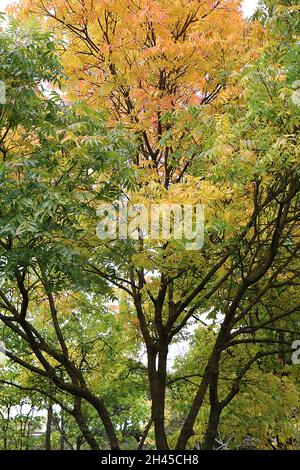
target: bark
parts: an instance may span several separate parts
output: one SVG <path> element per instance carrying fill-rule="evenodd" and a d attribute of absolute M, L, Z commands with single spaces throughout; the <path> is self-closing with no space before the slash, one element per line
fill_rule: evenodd
<path fill-rule="evenodd" d="M 153 418 L 152 415 L 144 431 L 140 441 L 138 445 L 137 450 L 143 450 L 144 445 L 147 438 L 149 432 L 153 423 Z"/>
<path fill-rule="evenodd" d="M 176 446 L 176 450 L 185 450 L 189 439 L 194 433 L 193 428 L 199 412 L 204 400 L 208 387 L 210 387 L 210 398 L 211 408 L 219 407 L 217 392 L 218 380 L 218 366 L 221 353 L 228 338 L 229 330 L 228 321 L 225 320 L 223 324 L 216 340 L 215 346 L 210 357 L 202 379 L 188 415 L 183 425 Z"/>
<path fill-rule="evenodd" d="M 63 412 L 61 412 L 61 416 L 60 433 L 60 450 L 64 450 L 65 440 L 66 435 L 65 432 L 65 422 L 63 414 Z"/>
<path fill-rule="evenodd" d="M 100 417 L 103 424 L 110 444 L 111 450 L 120 450 L 120 449 L 116 433 L 111 419 L 109 413 L 101 399 L 91 394 L 86 391 L 85 395 L 83 398 L 87 400 L 90 404 L 94 406 Z"/>
<path fill-rule="evenodd" d="M 218 395 L 219 371 L 219 367 L 220 351 L 217 351 L 212 366 L 212 370 L 210 380 L 209 394 L 210 406 L 210 412 L 203 449 L 206 450 L 213 450 L 215 442 L 218 432 L 218 428 L 221 411 L 222 410 Z"/>
<path fill-rule="evenodd" d="M 215 441 L 217 437 L 218 433 L 218 429 L 221 412 L 220 408 L 217 406 L 215 406 L 210 409 L 209 421 L 208 422 L 206 434 L 203 446 L 203 450 L 213 450 L 214 448 Z"/>
<path fill-rule="evenodd" d="M 189 439 L 193 436 L 194 432 L 193 427 L 200 409 L 203 403 L 209 383 L 210 373 L 210 369 L 208 365 L 207 367 L 199 387 L 189 412 L 183 425 L 176 445 L 176 450 L 185 450 Z"/>
<path fill-rule="evenodd" d="M 86 420 L 84 416 L 82 411 L 81 400 L 80 398 L 76 398 L 74 404 L 74 416 L 82 434 L 92 450 L 100 450 L 100 448 L 97 442 L 91 432 L 86 422 Z"/>
<path fill-rule="evenodd" d="M 166 387 L 167 365 L 168 346 L 166 342 L 159 347 L 158 353 L 152 348 L 148 348 L 148 373 L 152 404 L 152 415 L 154 426 L 156 446 L 158 450 L 169 450 L 165 429 L 165 403 Z M 157 359 L 158 361 L 157 367 L 156 364 Z"/>
<path fill-rule="evenodd" d="M 51 401 L 49 401 L 49 403 L 47 411 L 47 422 L 46 426 L 45 443 L 45 450 L 51 450 L 51 435 L 52 431 L 53 413 L 53 405 Z"/>

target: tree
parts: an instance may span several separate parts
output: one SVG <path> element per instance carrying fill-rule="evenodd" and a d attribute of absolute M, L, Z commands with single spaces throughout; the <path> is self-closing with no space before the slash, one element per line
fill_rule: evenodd
<path fill-rule="evenodd" d="M 2 57 L 1 76 L 7 87 L 7 102 L 1 105 L 1 150 L 3 156 L 1 166 L 1 290 L 1 319 L 7 355 L 15 363 L 53 383 L 60 389 L 69 393 L 74 397 L 74 407 L 72 411 L 80 428 L 84 429 L 84 422 L 81 412 L 80 400 L 87 400 L 97 411 L 109 437 L 111 447 L 118 447 L 115 431 L 104 402 L 88 388 L 84 375 L 85 351 L 77 355 L 73 353 L 64 332 L 63 323 L 72 312 L 66 307 L 80 286 L 84 293 L 87 282 L 92 284 L 92 278 L 87 281 L 81 272 L 80 257 L 73 247 L 76 240 L 90 236 L 88 223 L 84 234 L 84 222 L 89 214 L 96 212 L 95 201 L 107 200 L 118 191 L 118 186 L 130 184 L 130 170 L 121 168 L 122 161 L 126 159 L 133 146 L 127 144 L 120 129 L 108 130 L 100 113 L 89 110 L 84 104 L 68 109 L 59 97 L 57 91 L 61 77 L 61 69 L 54 51 L 55 47 L 51 34 L 40 33 L 38 24 L 32 23 L 30 30 L 14 20 L 0 35 Z M 92 293 L 111 295 L 105 285 L 98 284 Z M 88 442 L 95 448 L 100 448 L 91 435 Z M 60 304 L 64 310 L 58 320 Z"/>
<path fill-rule="evenodd" d="M 37 433 L 40 429 L 42 422 L 41 410 L 42 408 L 40 403 L 33 394 L 24 394 L 18 389 L 10 387 L 6 387 L 2 385 L 0 398 L 1 402 L 0 409 L 0 428 L 1 442 L 0 446 L 2 450 L 28 450 L 34 448 L 40 443 L 37 437 Z M 7 381 L 10 375 L 14 372 L 10 371 L 6 375 Z"/>
<path fill-rule="evenodd" d="M 243 447 L 248 440 L 255 449 L 297 449 L 299 445 L 298 436 L 298 420 L 299 370 L 291 362 L 291 354 L 287 354 L 285 362 L 282 355 L 270 356 L 256 362 L 239 381 L 240 390 L 236 399 L 232 401 L 223 409 L 213 447 L 217 449 L 238 449 Z M 173 406 L 172 416 L 168 423 L 168 431 L 171 443 L 176 442 L 178 425 L 188 411 L 189 403 L 188 397 L 195 393 L 214 344 L 217 329 L 215 325 L 207 326 L 203 325 L 198 327 L 192 338 L 190 349 L 185 356 L 177 358 L 168 382 L 169 393 Z M 270 349 L 263 342 L 267 336 L 270 343 L 274 340 L 276 328 L 279 339 L 282 332 L 277 321 L 273 327 L 263 329 L 260 335 L 252 336 L 252 341 L 235 347 L 223 355 L 219 370 L 219 381 L 218 390 L 220 396 L 226 396 L 244 364 L 258 353 Z M 194 427 L 194 434 L 191 439 L 191 444 L 196 447 L 203 448 L 207 422 L 210 411 L 209 397 L 206 397 L 200 411 Z M 297 338 L 297 325 L 291 325 L 290 343 L 294 334 Z"/>
<path fill-rule="evenodd" d="M 190 115 L 186 110 L 187 106 L 198 105 L 204 108 L 217 98 L 221 101 L 232 96 L 230 73 L 240 68 L 246 59 L 251 35 L 247 36 L 248 25 L 242 20 L 238 2 L 187 2 L 179 1 L 169 5 L 165 2 L 142 2 L 138 5 L 128 2 L 96 2 L 84 2 L 84 9 L 81 3 L 75 1 L 65 7 L 59 2 L 29 2 L 29 8 L 37 10 L 40 5 L 42 13 L 65 27 L 62 34 L 69 31 L 66 61 L 72 69 L 72 77 L 80 77 L 76 94 L 84 94 L 93 104 L 108 99 L 111 121 L 121 120 L 139 137 L 139 151 L 133 163 L 141 169 L 138 179 L 142 195 L 149 199 L 148 193 L 158 200 L 162 200 L 161 194 L 169 191 L 172 185 L 184 183 L 183 191 L 197 190 L 196 181 L 192 180 L 191 186 L 186 184 L 187 171 L 202 147 L 201 134 L 192 128 L 195 122 L 189 123 Z M 166 290 L 175 291 L 174 280 L 185 277 L 181 267 L 172 275 L 162 272 L 168 269 L 168 255 L 163 247 L 158 250 L 158 256 L 164 264 L 158 268 L 162 273 L 157 299 L 151 294 L 156 319 L 150 328 L 146 327 L 147 321 L 143 312 L 141 291 L 150 292 L 153 277 L 147 290 L 144 270 L 132 263 L 131 258 L 143 260 L 143 248 L 121 246 L 120 252 L 128 251 L 125 281 L 120 283 L 126 292 L 131 285 L 136 291 L 131 293 L 147 350 L 149 379 L 152 402 L 152 412 L 158 448 L 168 448 L 164 428 L 164 420 L 167 352 L 174 335 L 170 332 L 181 312 L 172 316 L 166 331 L 164 331 L 163 318 L 166 307 L 165 298 Z M 110 276 L 105 266 L 93 265 L 94 272 L 118 285 L 114 276 Z M 113 265 L 118 265 L 119 261 L 114 255 Z M 160 364 L 157 371 L 155 364 L 158 356 Z M 153 186 L 146 184 L 154 179 Z M 169 197 L 175 196 L 171 189 Z M 119 247 L 114 247 L 114 252 L 119 251 Z M 110 251 L 107 258 L 113 259 Z M 185 257 L 181 251 L 179 258 Z"/>
<path fill-rule="evenodd" d="M 52 25 L 57 37 L 67 38 L 67 43 L 62 46 L 65 70 L 68 75 L 67 90 L 69 99 L 85 98 L 94 107 L 108 108 L 110 123 L 122 122 L 130 131 L 138 136 L 139 150 L 131 161 L 142 168 L 142 183 L 151 177 L 167 189 L 173 184 L 180 182 L 199 152 L 200 135 L 195 132 L 191 137 L 188 122 L 178 128 L 178 121 L 173 122 L 174 114 L 192 105 L 204 107 L 214 101 L 216 105 L 235 98 L 236 83 L 232 81 L 232 73 L 240 69 L 253 54 L 254 46 L 261 44 L 262 28 L 252 26 L 243 20 L 239 1 L 233 0 L 219 1 L 177 0 L 171 4 L 161 0 L 150 2 L 143 0 L 137 3 L 130 1 L 108 1 L 74 0 L 69 2 L 29 0 L 21 3 L 21 14 L 34 13 L 46 19 L 46 26 Z"/>
<path fill-rule="evenodd" d="M 241 70 L 257 54 L 251 51 L 256 34 L 260 37 L 261 28 L 246 36 L 250 26 L 242 20 L 236 2 L 187 2 L 179 1 L 168 7 L 165 2 L 141 3 L 100 2 L 92 8 L 93 2 L 31 2 L 59 26 L 58 34 L 69 35 L 65 46 L 69 72 L 73 67 L 73 86 L 96 106 L 107 97 L 110 125 L 120 120 L 136 138 L 137 151 L 127 160 L 136 171 L 137 190 L 123 191 L 135 201 L 158 202 L 201 202 L 206 204 L 206 243 L 201 251 L 187 253 L 182 242 L 115 241 L 104 244 L 81 239 L 81 263 L 88 281 L 105 289 L 114 286 L 127 296 L 128 325 L 138 320 L 134 327 L 146 346 L 148 378 L 152 405 L 149 423 L 154 422 L 155 444 L 158 449 L 168 449 L 169 443 L 166 428 L 166 407 L 169 406 L 167 362 L 170 345 L 178 340 L 196 322 L 211 319 L 217 326 L 211 349 L 178 433 L 177 449 L 186 449 L 207 393 L 209 398 L 209 414 L 206 426 L 204 448 L 213 448 L 222 412 L 239 392 L 241 382 L 253 365 L 267 357 L 291 352 L 289 326 L 295 325 L 293 333 L 298 332 L 297 317 L 299 306 L 296 290 L 299 276 L 298 252 L 299 208 L 299 169 L 297 161 L 297 107 L 291 98 L 297 68 L 294 56 L 296 49 L 296 20 L 292 17 L 293 8 L 279 1 L 265 51 L 257 62 Z M 255 346 L 236 369 L 236 374 L 229 387 L 221 387 L 220 372 L 223 359 L 250 344 Z M 283 36 L 278 19 L 286 26 Z M 285 300 L 284 311 L 278 295 Z M 93 217 L 86 227 L 95 222 Z"/>
<path fill-rule="evenodd" d="M 216 340 L 211 358 L 213 369 L 209 384 L 210 414 L 204 448 L 212 448 L 217 432 L 220 416 L 223 410 L 239 392 L 241 382 L 255 362 L 274 354 L 285 357 L 284 351 L 288 349 L 299 332 L 297 317 L 299 310 L 297 287 L 299 282 L 299 172 L 297 135 L 299 128 L 299 109 L 293 101 L 293 84 L 298 73 L 296 62 L 298 54 L 294 33 L 297 27 L 297 21 L 293 15 L 293 8 L 278 6 L 276 13 L 270 20 L 272 27 L 269 40 L 262 58 L 246 70 L 244 82 L 246 106 L 231 110 L 219 120 L 220 137 L 216 141 L 214 160 L 217 179 L 238 182 L 252 195 L 252 215 L 255 219 L 252 230 L 235 246 L 231 268 L 225 270 L 228 281 L 219 291 L 219 300 L 215 297 L 213 308 L 215 312 L 226 312 Z M 241 361 L 229 392 L 224 397 L 224 387 L 220 372 L 231 355 L 238 355 L 239 345 L 244 345 L 246 353 L 251 344 L 257 347 L 249 353 L 248 361 Z M 232 214 L 224 218 L 227 226 Z"/>

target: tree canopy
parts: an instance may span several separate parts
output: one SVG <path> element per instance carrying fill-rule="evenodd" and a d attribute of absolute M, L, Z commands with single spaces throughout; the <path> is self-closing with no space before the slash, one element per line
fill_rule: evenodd
<path fill-rule="evenodd" d="M 3 448 L 142 449 L 240 448 L 250 439 L 253 447 L 271 449 L 299 449 L 299 370 L 291 358 L 300 337 L 299 314 L 299 174 L 299 6 L 296 0 L 263 0 L 251 21 L 243 18 L 240 1 L 102 1 L 82 0 L 57 1 L 23 0 L 0 30 L 0 79 L 6 86 L 6 101 L 0 105 L 0 329 L 7 359 L 1 369 L 0 438 Z M 185 238 L 143 237 L 141 229 L 136 237 L 113 236 L 102 239 L 96 234 L 100 207 L 117 207 L 120 200 L 138 207 L 204 206 L 204 244 L 188 250 Z M 177 216 L 172 212 L 171 233 L 176 232 Z"/>

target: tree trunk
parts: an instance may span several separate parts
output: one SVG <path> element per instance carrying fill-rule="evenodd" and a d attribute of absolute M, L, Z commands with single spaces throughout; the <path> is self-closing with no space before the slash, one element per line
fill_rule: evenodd
<path fill-rule="evenodd" d="M 82 441 L 82 437 L 80 436 L 79 435 L 76 439 L 76 450 L 81 450 Z M 93 449 L 91 450 L 95 450 L 97 449 Z"/>
<path fill-rule="evenodd" d="M 218 409 L 219 416 L 218 417 L 218 422 L 219 420 L 221 411 L 219 410 L 218 393 L 218 371 L 220 355 L 228 337 L 229 332 L 228 321 L 224 321 L 218 334 L 214 348 L 210 357 L 200 384 L 188 415 L 181 430 L 176 446 L 176 450 L 185 450 L 190 437 L 194 434 L 193 428 L 199 412 L 204 400 L 209 385 L 210 388 L 210 397 L 211 409 Z M 211 425 L 213 427 L 213 416 Z"/>
<path fill-rule="evenodd" d="M 82 412 L 81 401 L 80 397 L 76 397 L 74 403 L 74 416 L 82 434 L 92 450 L 100 450 L 100 448 L 98 444 L 87 425 L 86 420 Z"/>
<path fill-rule="evenodd" d="M 218 433 L 218 429 L 220 416 L 220 411 L 219 407 L 213 407 L 210 411 L 209 420 L 208 422 L 206 434 L 203 446 L 203 450 L 213 450 L 214 448 L 215 441 L 217 437 Z"/>
<path fill-rule="evenodd" d="M 194 433 L 193 427 L 196 419 L 205 397 L 209 383 L 210 373 L 210 366 L 208 365 L 203 376 L 202 380 L 195 397 L 188 415 L 181 430 L 176 446 L 176 450 L 185 450 L 188 442 L 190 438 Z"/>
<path fill-rule="evenodd" d="M 149 348 L 148 353 L 148 373 L 152 404 L 152 415 L 154 424 L 156 448 L 159 450 L 168 450 L 169 448 L 165 431 L 165 399 L 166 389 L 167 365 L 168 345 L 163 343 L 159 349 L 158 353 Z M 158 364 L 156 367 L 156 362 L 158 359 Z"/>
<path fill-rule="evenodd" d="M 219 400 L 218 394 L 219 372 L 219 367 L 220 351 L 218 350 L 217 354 L 216 354 L 212 363 L 212 369 L 210 377 L 209 395 L 210 403 L 210 413 L 203 448 L 203 450 L 213 450 L 216 438 L 218 433 L 218 429 L 219 421 L 222 409 Z"/>
<path fill-rule="evenodd" d="M 65 429 L 65 422 L 62 410 L 61 412 L 61 416 L 60 431 L 60 450 L 62 450 L 63 451 L 65 447 L 65 436 L 66 438 Z"/>
<path fill-rule="evenodd" d="M 45 450 L 51 450 L 51 435 L 52 431 L 53 413 L 53 405 L 51 401 L 49 401 L 49 403 L 47 411 L 47 422 L 46 426 L 45 443 Z"/>
<path fill-rule="evenodd" d="M 112 421 L 108 412 L 102 400 L 87 391 L 84 398 L 96 409 L 100 417 L 105 429 L 109 442 L 111 450 L 120 450 L 120 449 L 117 437 Z"/>

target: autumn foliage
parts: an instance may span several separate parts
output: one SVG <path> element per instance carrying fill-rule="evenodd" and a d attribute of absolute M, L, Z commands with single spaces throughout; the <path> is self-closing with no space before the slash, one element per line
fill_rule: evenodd
<path fill-rule="evenodd" d="M 59 404 L 62 415 L 72 419 L 67 432 L 73 433 L 74 427 L 90 448 L 186 449 L 196 446 L 209 450 L 223 445 L 223 435 L 236 449 L 247 436 L 256 434 L 258 447 L 294 448 L 300 443 L 295 431 L 300 425 L 297 416 L 299 394 L 298 373 L 291 363 L 292 342 L 299 334 L 299 115 L 297 79 L 299 72 L 298 21 L 299 6 L 296 1 L 263 0 L 252 22 L 244 18 L 240 0 L 63 0 L 24 0 L 12 10 L 15 20 L 0 35 L 7 65 L 0 69 L 1 76 L 10 84 L 7 107 L 3 105 L 0 149 L 2 157 L 0 194 L 2 203 L 0 242 L 0 272 L 4 279 L 0 286 L 1 334 L 11 349 L 6 353 L 12 363 L 0 378 L 5 387 L 17 387 L 33 401 L 42 395 L 50 423 L 53 403 Z M 96 236 L 97 208 L 103 202 L 115 203 L 120 196 L 133 203 L 201 204 L 205 206 L 204 246 L 193 251 L 186 250 L 183 239 L 100 239 Z M 187 351 L 174 359 L 173 348 L 184 344 Z M 18 50 L 11 50 L 14 34 L 17 38 Z M 52 443 L 48 432 L 47 447 Z"/>

